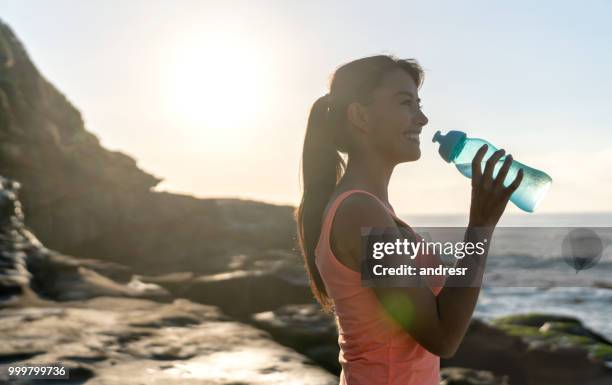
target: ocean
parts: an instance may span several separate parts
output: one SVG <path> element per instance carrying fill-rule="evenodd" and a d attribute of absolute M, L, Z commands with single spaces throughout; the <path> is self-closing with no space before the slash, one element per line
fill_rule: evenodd
<path fill-rule="evenodd" d="M 485 280 L 475 312 L 475 316 L 486 320 L 505 315 L 534 312 L 551 313 L 576 317 L 588 327 L 612 340 L 612 213 L 542 214 L 524 214 L 507 214 L 502 217 L 495 232 L 493 242 L 500 247 L 505 244 L 503 258 L 491 257 L 487 264 L 487 278 L 494 272 L 503 271 L 498 280 Z M 562 258 L 543 246 L 541 233 L 550 232 L 550 228 L 565 228 L 559 231 L 580 227 L 595 230 L 602 239 L 604 248 L 599 261 L 588 269 L 575 272 Z M 405 214 L 399 216 L 419 233 L 419 228 L 434 227 L 465 227 L 468 221 L 468 215 L 415 215 Z M 511 227 L 516 227 L 515 232 L 520 232 L 520 240 L 513 239 Z M 536 228 L 531 233 L 520 228 Z M 607 286 L 610 288 L 601 288 L 596 286 Z"/>

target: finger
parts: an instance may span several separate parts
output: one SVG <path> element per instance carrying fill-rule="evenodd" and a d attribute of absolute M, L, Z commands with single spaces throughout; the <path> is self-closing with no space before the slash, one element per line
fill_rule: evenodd
<path fill-rule="evenodd" d="M 491 187 L 493 181 L 492 174 L 495 166 L 501 157 L 505 154 L 505 150 L 501 149 L 493 154 L 487 161 L 483 175 L 483 182 L 486 186 Z"/>
<path fill-rule="evenodd" d="M 502 166 L 499 171 L 495 179 L 494 184 L 494 188 L 496 189 L 502 187 L 503 187 L 503 183 L 506 177 L 513 160 L 512 155 L 508 155 L 504 161 Z"/>
<path fill-rule="evenodd" d="M 522 168 L 518 171 L 517 175 L 512 183 L 505 189 L 505 193 L 508 197 L 512 195 L 516 190 L 519 186 L 523 179 L 524 173 L 523 169 Z"/>
<path fill-rule="evenodd" d="M 477 152 L 472 162 L 472 180 L 473 184 L 477 184 L 480 180 L 482 176 L 481 164 L 484 156 L 488 149 L 488 145 L 484 143 Z"/>

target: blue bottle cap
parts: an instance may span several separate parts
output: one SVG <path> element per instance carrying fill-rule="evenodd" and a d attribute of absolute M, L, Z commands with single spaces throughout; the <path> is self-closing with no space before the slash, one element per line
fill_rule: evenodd
<path fill-rule="evenodd" d="M 438 142 L 440 145 L 438 151 L 440 155 L 446 162 L 450 163 L 455 155 L 456 150 L 458 145 L 466 138 L 466 134 L 464 132 L 451 130 L 452 131 L 448 131 L 446 135 L 442 135 L 439 129 L 434 135 L 431 142 Z"/>

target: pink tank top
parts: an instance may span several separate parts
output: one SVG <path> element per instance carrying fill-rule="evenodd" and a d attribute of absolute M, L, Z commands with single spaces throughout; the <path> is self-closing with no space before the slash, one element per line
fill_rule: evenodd
<path fill-rule="evenodd" d="M 329 204 L 323 221 L 321 234 L 315 252 L 315 262 L 324 282 L 328 294 L 333 301 L 338 332 L 338 343 L 340 348 L 339 359 L 342 369 L 340 376 L 340 385 L 438 385 L 440 381 L 440 370 L 439 357 L 429 352 L 419 344 L 393 320 L 385 312 L 371 288 L 361 286 L 361 274 L 343 265 L 332 252 L 330 238 L 332 223 L 337 209 L 343 200 L 352 193 L 360 192 L 372 196 L 388 210 L 395 220 L 412 232 L 409 226 L 403 221 L 375 195 L 364 190 L 350 190 L 342 193 Z M 442 287 L 431 287 L 434 294 L 438 294 Z"/>

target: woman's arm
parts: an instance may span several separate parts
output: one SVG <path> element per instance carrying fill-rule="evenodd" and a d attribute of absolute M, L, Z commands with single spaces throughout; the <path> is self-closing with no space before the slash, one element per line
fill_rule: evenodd
<path fill-rule="evenodd" d="M 387 311 L 415 340 L 432 353 L 445 358 L 454 354 L 465 334 L 474 310 L 481 287 L 460 287 L 465 277 L 457 276 L 449 276 L 445 286 L 436 297 L 428 287 L 373 287 L 376 296 Z M 470 221 L 465 238 L 466 242 L 481 242 L 485 238 L 490 239 L 494 229 L 506 206 L 510 196 L 522 181 L 522 171 L 507 189 L 502 184 L 512 160 L 509 155 L 496 178 L 492 178 L 493 169 L 496 163 L 504 154 L 503 150 L 496 151 L 487 162 L 483 173 L 479 167 L 487 149 L 483 146 L 473 160 L 472 196 L 470 214 Z M 404 238 L 391 215 L 380 204 L 366 195 L 356 194 L 347 198 L 338 209 L 335 226 L 338 230 L 335 234 L 337 242 L 346 253 L 344 257 L 351 256 L 358 256 L 362 253 L 361 236 L 361 227 L 396 228 L 397 232 L 393 236 L 399 239 Z M 459 261 L 456 267 L 468 267 L 473 270 L 475 265 L 483 267 L 488 253 L 479 256 L 474 254 L 471 259 L 467 257 Z M 480 281 L 483 269 L 476 269 L 480 276 L 472 277 Z"/>

